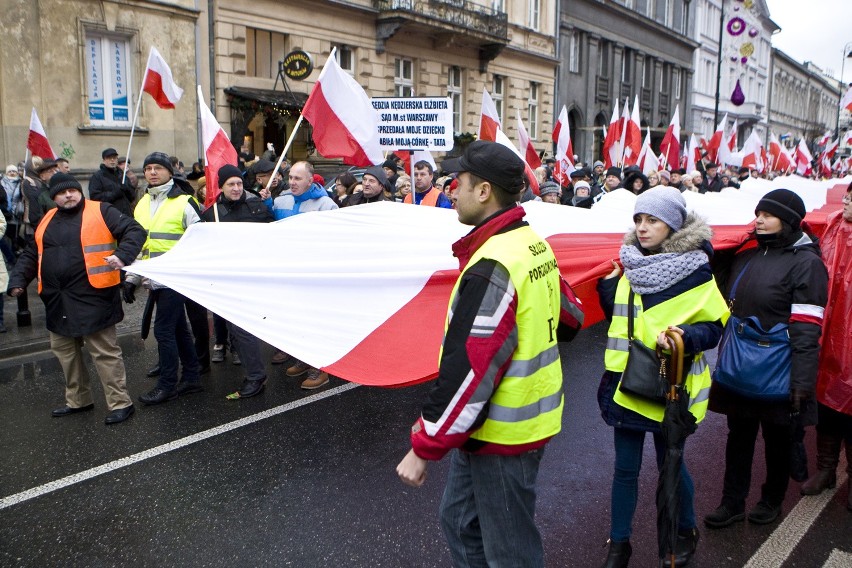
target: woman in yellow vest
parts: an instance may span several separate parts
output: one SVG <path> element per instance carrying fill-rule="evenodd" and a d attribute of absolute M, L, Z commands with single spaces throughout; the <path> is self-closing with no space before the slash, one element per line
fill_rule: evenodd
<path fill-rule="evenodd" d="M 604 568 L 627 567 L 632 551 L 630 540 L 633 514 L 637 505 L 638 483 L 645 433 L 652 432 L 659 466 L 665 450 L 660 433 L 664 404 L 622 392 L 621 377 L 628 359 L 628 313 L 633 311 L 633 338 L 651 349 L 669 347 L 665 332 L 669 328 L 682 336 L 686 355 L 684 367 L 689 370 L 684 384 L 689 394 L 689 410 L 700 423 L 706 413 L 710 384 L 710 374 L 703 352 L 716 346 L 729 312 L 714 280 L 709 263 L 711 230 L 701 218 L 687 213 L 685 201 L 677 189 L 662 186 L 650 189 L 637 197 L 634 213 L 635 228 L 627 233 L 619 254 L 624 273 L 613 260 L 615 268 L 598 286 L 601 304 L 611 322 L 605 357 L 605 370 L 598 392 L 598 399 L 603 418 L 614 430 L 615 462 L 612 492 L 609 552 Z M 678 532 L 675 566 L 683 566 L 693 557 L 699 539 L 694 512 L 694 486 L 684 463 L 681 475 Z M 635 297 L 630 307 L 631 289 Z M 672 565 L 667 557 L 664 566 Z"/>

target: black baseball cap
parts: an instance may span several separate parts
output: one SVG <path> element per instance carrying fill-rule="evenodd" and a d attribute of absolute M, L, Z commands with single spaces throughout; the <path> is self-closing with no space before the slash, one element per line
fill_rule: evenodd
<path fill-rule="evenodd" d="M 102 151 L 102 159 L 104 159 L 110 156 L 118 156 L 118 152 L 113 148 L 108 148 Z"/>
<path fill-rule="evenodd" d="M 509 148 L 498 143 L 489 141 L 477 140 L 470 144 L 461 157 L 444 160 L 441 165 L 441 169 L 446 173 L 468 172 L 488 181 L 512 194 L 521 193 L 524 189 L 524 178 L 525 168 L 523 160 Z"/>

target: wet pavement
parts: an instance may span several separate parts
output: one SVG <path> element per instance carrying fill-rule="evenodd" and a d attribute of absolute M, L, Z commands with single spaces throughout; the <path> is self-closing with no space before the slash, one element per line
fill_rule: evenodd
<path fill-rule="evenodd" d="M 278 366 L 268 365 L 269 381 L 262 396 L 235 402 L 224 399 L 242 380 L 241 369 L 225 360 L 202 379 L 206 391 L 153 407 L 140 406 L 128 422 L 107 428 L 102 422 L 106 412 L 100 385 L 94 380 L 95 410 L 59 419 L 50 418 L 50 409 L 62 406 L 64 380 L 50 352 L 9 352 L 12 333 L 0 337 L 7 351 L 0 351 L 0 566 L 114 566 L 126 564 L 157 566 L 442 567 L 451 562 L 436 518 L 448 461 L 430 464 L 427 483 L 418 490 L 400 484 L 393 469 L 408 449 L 407 431 L 430 384 L 400 389 L 356 387 L 338 379 L 319 391 L 306 392 Z M 602 368 L 605 327 L 598 324 L 562 350 L 567 391 L 563 433 L 548 446 L 540 472 L 537 520 L 544 538 L 547 566 L 598 566 L 603 562 L 609 525 L 609 497 L 613 455 L 612 432 L 599 417 L 595 395 Z M 753 566 L 825 566 L 833 550 L 848 567 L 852 545 L 852 515 L 845 507 L 845 486 L 817 511 L 814 525 L 792 523 L 803 536 L 786 562 L 753 560 Z M 714 509 L 720 498 L 726 428 L 723 417 L 711 413 L 687 443 L 687 461 L 695 481 L 698 518 Z M 764 527 L 743 523 L 715 532 L 701 526 L 702 539 L 692 567 L 744 566 L 765 542 L 792 542 L 776 523 Z M 647 443 L 633 538 L 634 552 L 631 566 L 656 566 L 655 468 L 651 442 Z M 154 385 L 144 372 L 157 361 L 153 338 L 143 343 L 137 334 L 143 298 L 129 308 L 121 339 L 127 365 L 129 388 L 134 399 Z M 799 483 L 791 482 L 784 508 L 792 521 L 808 503 L 798 495 Z M 763 475 L 759 448 L 750 503 L 754 504 Z M 6 305 L 6 321 L 14 326 L 14 315 Z M 813 431 L 807 441 L 813 457 Z"/>

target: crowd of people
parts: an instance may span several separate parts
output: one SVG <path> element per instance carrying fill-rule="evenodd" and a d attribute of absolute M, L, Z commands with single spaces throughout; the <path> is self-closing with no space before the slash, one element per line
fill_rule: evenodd
<path fill-rule="evenodd" d="M 672 348 L 671 333 L 681 337 L 686 359 L 683 385 L 689 395 L 688 412 L 700 423 L 708 410 L 726 415 L 728 427 L 723 491 L 718 508 L 703 518 L 705 526 L 718 530 L 743 520 L 765 525 L 778 519 L 791 474 L 793 422 L 817 426 L 817 472 L 802 484 L 801 494 L 814 495 L 834 486 L 841 445 L 852 465 L 852 308 L 848 277 L 852 264 L 852 184 L 820 242 L 803 222 L 807 209 L 799 195 L 784 188 L 771 191 L 757 203 L 754 232 L 737 250 L 713 255 L 711 227 L 686 208 L 683 191 L 712 192 L 736 186 L 753 173 L 746 168 L 735 173 L 707 161 L 695 172 L 661 170 L 645 175 L 635 167 L 605 169 L 601 162 L 574 170 L 564 185 L 555 180 L 548 164 L 537 170 L 538 196 L 524 174 L 523 161 L 498 143 L 473 142 L 458 159 L 444 160 L 439 171 L 430 161 L 417 161 L 407 170 L 395 155 L 380 165 L 336 175 L 331 191 L 307 160 L 277 168 L 272 154 L 219 168 L 217 196 L 204 206 L 209 191 L 199 163 L 187 175 L 180 160 L 158 151 L 145 156 L 141 178 L 112 147 L 102 151 L 102 164 L 89 181 L 87 197 L 79 180 L 56 161 L 34 156 L 19 167 L 9 165 L 3 177 L 3 252 L 10 296 L 20 296 L 35 279 L 45 307 L 51 347 L 66 378 L 65 405 L 52 411 L 54 418 L 89 411 L 95 407 L 81 349 L 85 345 L 91 354 L 107 400 L 106 424 L 122 423 L 134 414 L 115 326 L 123 317 L 122 302 L 133 303 L 140 285 L 148 289 L 142 324 L 143 337 L 153 321 L 159 363 L 147 373 L 157 384 L 137 400 L 149 406 L 203 391 L 201 376 L 228 357 L 244 371 L 242 385 L 227 398 L 236 400 L 261 394 L 268 378 L 260 339 L 213 313 L 212 351 L 208 311 L 172 288 L 120 270 L 135 261 L 166 254 L 195 222 L 270 222 L 298 215 L 387 201 L 455 209 L 460 221 L 474 229 L 453 247 L 462 271 L 454 289 L 437 382 L 411 431 L 412 449 L 396 469 L 404 482 L 417 487 L 424 482 L 427 462 L 454 453 L 440 518 L 457 566 L 475 557 L 499 565 L 542 566 L 543 552 L 534 520 L 535 476 L 546 442 L 560 430 L 563 399 L 557 342 L 573 339 L 583 320 L 582 307 L 557 270 L 533 280 L 531 269 L 555 258 L 547 243 L 531 230 L 518 203 L 530 199 L 588 209 L 605 194 L 620 187 L 637 194 L 633 223 L 610 273 L 597 284 L 601 305 L 610 323 L 598 400 L 603 420 L 613 428 L 614 442 L 610 539 L 605 568 L 628 566 L 645 434 L 652 433 L 659 467 L 665 454 L 661 432 L 664 404 L 623 387 L 634 341 L 651 350 Z M 746 389 L 753 377 L 736 365 L 725 380 L 712 374 L 703 353 L 720 345 L 720 361 L 735 342 L 734 322 L 753 320 L 760 330 L 784 328 L 790 342 L 779 358 L 782 393 L 765 396 Z M 696 552 L 700 534 L 693 504 L 695 488 L 685 464 L 680 469 L 677 546 L 661 559 L 665 566 L 686 566 Z M 329 383 L 328 374 L 279 350 L 270 359 L 309 391 Z M 746 513 L 757 432 L 765 439 L 766 479 L 756 504 Z M 852 481 L 847 505 L 852 511 Z M 513 491 L 488 491 L 501 485 Z"/>

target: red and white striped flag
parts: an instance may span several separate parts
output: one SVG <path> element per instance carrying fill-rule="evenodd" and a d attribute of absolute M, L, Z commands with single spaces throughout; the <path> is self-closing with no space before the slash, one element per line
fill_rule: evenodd
<path fill-rule="evenodd" d="M 694 134 L 692 133 L 686 154 L 686 164 L 685 169 L 688 175 L 691 172 L 696 170 L 696 165 L 700 160 L 700 154 L 701 150 L 696 139 Z"/>
<path fill-rule="evenodd" d="M 791 168 L 793 164 L 792 160 L 773 132 L 770 132 L 769 153 L 770 159 L 771 157 L 770 169 L 774 171 L 785 171 Z"/>
<path fill-rule="evenodd" d="M 497 130 L 501 129 L 501 124 L 499 115 L 495 104 L 487 89 L 483 88 L 480 123 L 478 135 L 478 139 L 489 141 L 496 141 L 496 134 Z"/>
<path fill-rule="evenodd" d="M 567 186 L 569 181 L 569 176 L 575 169 L 573 145 L 571 139 L 570 126 L 568 120 L 567 108 L 563 105 L 556 124 L 553 131 L 552 138 L 556 145 L 556 164 L 553 175 L 560 185 Z"/>
<path fill-rule="evenodd" d="M 679 163 L 680 147 L 679 105 L 676 105 L 675 111 L 661 143 L 660 147 L 663 158 L 663 167 L 667 167 L 670 169 L 676 169 Z"/>
<path fill-rule="evenodd" d="M 57 157 L 51 147 L 44 129 L 39 119 L 34 106 L 32 109 L 28 136 L 27 141 L 27 148 L 33 156 L 38 156 L 45 159 L 54 159 Z"/>
<path fill-rule="evenodd" d="M 851 84 L 843 96 L 840 103 L 840 108 L 848 110 L 852 113 L 852 86 Z"/>
<path fill-rule="evenodd" d="M 659 162 L 657 157 L 651 148 L 650 144 L 651 140 L 649 127 L 647 127 L 647 131 L 638 157 L 637 164 L 640 168 L 643 174 L 647 175 L 651 172 L 655 172 L 659 170 Z"/>
<path fill-rule="evenodd" d="M 616 100 L 609 126 L 604 137 L 603 152 L 603 158 L 606 169 L 617 165 L 621 156 L 621 148 L 619 144 L 621 137 L 621 125 L 619 117 L 619 101 Z"/>
<path fill-rule="evenodd" d="M 726 112 L 722 120 L 717 126 L 709 141 L 704 144 L 705 149 L 708 154 L 708 158 L 711 162 L 718 163 L 718 158 L 719 150 L 725 138 L 725 125 L 727 124 L 728 116 Z"/>
<path fill-rule="evenodd" d="M 527 164 L 534 169 L 541 166 L 541 160 L 528 134 L 521 117 L 520 110 L 517 110 L 517 125 L 519 137 L 519 146 Z"/>
<path fill-rule="evenodd" d="M 822 137 L 815 141 L 815 145 L 818 146 L 823 146 L 827 144 L 831 138 L 832 134 L 832 130 L 827 130 Z"/>
<path fill-rule="evenodd" d="M 738 119 L 735 119 L 733 124 L 729 135 L 727 141 L 727 146 L 731 153 L 737 152 L 738 123 Z"/>
<path fill-rule="evenodd" d="M 238 157 L 235 149 L 229 138 L 204 101 L 201 86 L 198 86 L 198 97 L 201 119 L 202 138 L 205 158 L 205 175 L 207 191 L 205 197 L 205 207 L 212 205 L 220 192 L 218 184 L 218 172 L 220 168 L 227 164 L 238 166 Z"/>
<path fill-rule="evenodd" d="M 380 164 L 384 161 L 382 149 L 379 143 L 378 129 L 379 117 L 363 88 L 347 73 L 343 71 L 337 63 L 333 49 L 301 113 L 313 125 L 313 139 L 318 152 L 327 158 L 342 158 L 346 164 L 361 166 Z"/>
<path fill-rule="evenodd" d="M 638 96 L 636 96 L 634 102 L 633 110 L 629 118 L 625 122 L 626 126 L 623 138 L 624 142 L 623 166 L 633 165 L 637 163 L 642 146 L 641 124 L 640 120 Z M 627 106 L 625 106 L 625 111 L 627 110 Z"/>
<path fill-rule="evenodd" d="M 174 81 L 171 69 L 155 47 L 152 46 L 150 51 L 145 73 L 144 77 L 143 91 L 151 95 L 159 107 L 165 109 L 174 109 L 176 104 L 182 96 L 183 90 Z"/>
<path fill-rule="evenodd" d="M 806 144 L 804 138 L 801 138 L 795 150 L 796 166 L 796 172 L 800 175 L 807 176 L 811 175 L 813 171 L 812 168 L 813 157 Z"/>
<path fill-rule="evenodd" d="M 740 153 L 742 154 L 742 166 L 761 171 L 764 169 L 764 163 L 762 156 L 763 145 L 756 131 L 752 130 L 751 134 L 746 140 Z"/>

